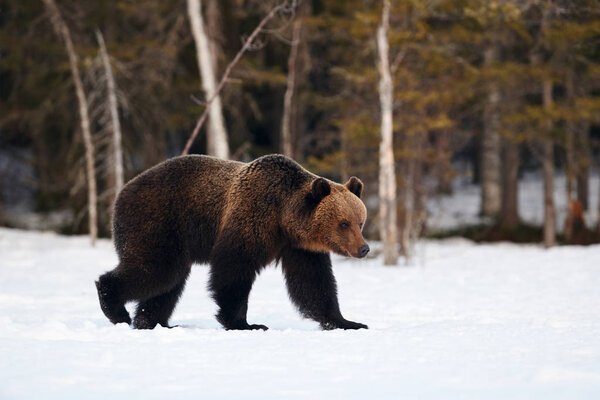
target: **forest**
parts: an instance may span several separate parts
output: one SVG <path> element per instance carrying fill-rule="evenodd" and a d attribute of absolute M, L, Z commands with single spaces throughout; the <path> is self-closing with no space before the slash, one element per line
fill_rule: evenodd
<path fill-rule="evenodd" d="M 340 182 L 355 174 L 365 182 L 365 201 L 370 213 L 364 236 L 385 242 L 385 263 L 394 263 L 399 253 L 409 257 L 415 240 L 425 235 L 462 234 L 476 239 L 542 242 L 547 248 L 559 243 L 599 243 L 600 219 L 600 201 L 594 203 L 591 182 L 596 177 L 600 158 L 600 2 L 592 0 L 179 0 L 168 1 L 148 0 L 0 0 L 0 224 L 4 226 L 53 230 L 63 233 L 110 237 L 111 204 L 122 184 L 149 167 L 185 152 L 248 161 L 269 153 L 287 154 L 312 172 Z M 481 226 L 463 226 L 453 232 L 439 232 L 428 227 L 429 200 L 457 190 L 456 179 L 466 179 L 479 189 Z M 520 178 L 527 172 L 539 172 L 543 201 L 533 206 L 544 211 L 539 227 L 523 223 L 518 199 Z M 565 176 L 565 189 L 557 190 L 555 176 Z M 557 209 L 556 197 L 565 198 L 565 211 Z M 566 217 L 557 227 L 557 211 Z M 195 130 L 199 135 L 186 146 Z"/>
<path fill-rule="evenodd" d="M 544 399 L 600 399 L 600 0 L 0 0 L 0 399 L 353 399 Z M 270 180 L 263 187 L 312 189 L 284 204 L 282 213 L 270 212 L 285 201 L 268 190 L 234 191 L 243 200 L 220 210 L 226 189 L 212 191 L 198 203 L 200 184 L 188 185 L 177 172 L 122 188 L 143 171 L 176 156 L 202 154 L 246 163 L 273 153 L 285 154 L 313 173 L 339 183 L 363 181 L 364 191 L 343 192 L 313 177 Z M 355 219 L 329 221 L 328 207 L 340 193 Z M 297 210 L 306 234 L 293 234 L 282 222 L 291 220 L 290 209 Z M 351 229 L 357 257 L 334 244 Z M 118 208 L 112 241 L 113 204 L 119 191 L 134 206 Z M 213 184 L 229 177 L 201 171 Z M 362 204 L 353 196 L 358 192 L 368 211 L 365 225 Z M 126 229 L 140 240 L 119 239 Z M 168 183 L 151 195 L 156 180 Z M 178 197 L 181 185 L 194 195 Z M 173 159 L 170 166 L 194 161 Z"/>

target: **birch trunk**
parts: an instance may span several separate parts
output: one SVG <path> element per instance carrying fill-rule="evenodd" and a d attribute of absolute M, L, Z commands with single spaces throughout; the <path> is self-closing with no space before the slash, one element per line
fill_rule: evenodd
<path fill-rule="evenodd" d="M 380 76 L 379 87 L 379 94 L 381 106 L 381 132 L 379 174 L 379 200 L 380 234 L 383 243 L 384 265 L 397 265 L 398 254 L 397 249 L 397 214 L 396 181 L 393 148 L 393 85 L 390 71 L 387 33 L 389 26 L 390 0 L 383 0 L 382 21 L 377 30 L 378 66 Z"/>
<path fill-rule="evenodd" d="M 503 181 L 502 192 L 502 201 L 500 222 L 503 227 L 510 229 L 514 229 L 519 224 L 518 199 L 518 180 L 519 158 L 519 145 L 512 140 L 506 140 L 504 144 L 503 159 L 502 168 L 503 172 L 502 177 Z"/>
<path fill-rule="evenodd" d="M 242 47 L 227 66 L 218 84 L 212 97 L 206 100 L 207 105 L 210 105 L 220 92 L 224 85 L 232 70 L 239 61 L 243 55 L 251 46 L 258 35 L 263 29 L 266 24 L 279 12 L 287 8 L 287 3 L 281 3 L 272 8 L 270 12 L 264 17 L 245 41 Z M 210 107 L 207 107 L 199 118 L 182 152 L 182 156 L 188 154 L 190 149 L 196 138 L 200 130 L 207 118 L 211 109 Z M 227 140 L 225 140 L 225 144 L 227 144 Z"/>
<path fill-rule="evenodd" d="M 114 170 L 114 195 L 118 195 L 124 184 L 124 175 L 122 149 L 122 138 L 120 122 L 118 112 L 118 105 L 116 93 L 116 87 L 113 73 L 103 36 L 97 29 L 96 34 L 100 49 L 100 53 L 106 75 L 108 101 L 110 116 L 112 135 L 111 145 L 112 149 L 112 153 L 111 157 Z"/>
<path fill-rule="evenodd" d="M 293 102 L 295 97 L 296 83 L 296 61 L 298 54 L 300 40 L 301 26 L 301 20 L 296 19 L 293 24 L 292 42 L 288 62 L 288 70 L 286 91 L 284 97 L 284 104 L 281 131 L 281 149 L 284 155 L 294 158 L 295 152 L 294 146 L 295 138 L 292 114 L 294 106 Z"/>
<path fill-rule="evenodd" d="M 46 8 L 50 16 L 54 29 L 64 42 L 68 55 L 70 68 L 75 87 L 76 95 L 78 102 L 81 127 L 85 149 L 86 167 L 86 173 L 88 189 L 88 205 L 89 231 L 92 245 L 95 245 L 98 230 L 97 223 L 97 192 L 95 172 L 94 146 L 91 134 L 88 110 L 88 105 L 78 67 L 78 57 L 75 52 L 70 32 L 59 11 L 54 0 L 43 0 Z"/>
<path fill-rule="evenodd" d="M 552 128 L 552 123 L 549 119 L 546 123 L 545 133 L 547 137 L 543 139 L 543 158 L 542 162 L 543 166 L 544 194 L 544 246 L 547 248 L 555 246 L 556 242 L 556 230 L 554 192 L 554 159 L 553 144 L 550 136 Z M 543 82 L 543 105 L 545 109 L 549 109 L 553 103 L 552 92 L 553 84 L 551 78 L 545 78 Z"/>
<path fill-rule="evenodd" d="M 211 52 L 208 39 L 204 25 L 200 0 L 187 0 L 188 11 L 192 33 L 196 46 L 197 60 L 201 77 L 203 90 L 207 100 L 214 99 L 207 105 L 209 108 L 209 114 L 207 132 L 207 153 L 223 159 L 229 158 L 229 146 L 222 113 L 222 107 L 220 97 L 216 92 L 217 85 L 214 68 L 215 61 Z"/>
<path fill-rule="evenodd" d="M 484 130 L 481 145 L 481 214 L 488 217 L 494 218 L 498 216 L 501 208 L 501 189 L 500 166 L 500 137 L 498 129 L 499 123 L 499 111 L 500 93 L 496 82 L 491 80 L 484 110 Z M 493 44 L 484 51 L 484 58 L 485 66 L 489 68 L 493 66 L 498 60 L 498 49 L 497 45 Z"/>

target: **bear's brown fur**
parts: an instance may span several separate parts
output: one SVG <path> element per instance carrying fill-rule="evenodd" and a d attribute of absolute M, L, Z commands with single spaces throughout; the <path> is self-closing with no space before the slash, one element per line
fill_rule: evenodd
<path fill-rule="evenodd" d="M 152 328 L 158 324 L 168 327 L 168 320 L 184 288 L 192 263 L 209 263 L 211 267 L 209 288 L 219 307 L 217 318 L 226 329 L 267 329 L 262 325 L 249 325 L 246 320 L 248 296 L 257 273 L 266 265 L 276 259 L 281 261 L 290 297 L 303 315 L 319 322 L 324 329 L 343 328 L 348 329 L 367 328 L 362 324 L 345 320 L 339 311 L 335 279 L 332 273 L 329 250 L 346 256 L 363 257 L 369 251 L 361 232 L 366 216 L 366 209 L 360 198 L 363 186 L 359 179 L 353 177 L 343 186 L 312 174 L 290 159 L 278 154 L 260 158 L 250 163 L 226 161 L 206 156 L 185 156 L 172 159 L 155 166 L 129 182 L 119 194 L 115 203 L 113 225 L 115 246 L 119 257 L 119 265 L 113 270 L 102 275 L 96 283 L 102 310 L 113 323 L 132 322 L 123 304 L 129 301 L 139 301 L 133 323 L 134 328 Z"/>

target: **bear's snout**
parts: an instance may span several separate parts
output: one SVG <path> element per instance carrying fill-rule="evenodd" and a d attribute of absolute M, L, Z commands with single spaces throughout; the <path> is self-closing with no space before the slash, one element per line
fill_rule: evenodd
<path fill-rule="evenodd" d="M 369 253 L 370 249 L 368 245 L 366 244 L 362 245 L 364 246 L 359 247 L 358 252 L 359 259 L 364 257 Z"/>

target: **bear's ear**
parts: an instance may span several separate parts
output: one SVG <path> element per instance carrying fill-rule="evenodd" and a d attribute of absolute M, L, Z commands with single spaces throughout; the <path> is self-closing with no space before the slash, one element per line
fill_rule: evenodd
<path fill-rule="evenodd" d="M 328 182 L 323 178 L 319 177 L 312 182 L 311 187 L 311 191 L 309 196 L 311 201 L 316 206 L 324 197 L 328 196 L 331 192 L 331 188 Z"/>
<path fill-rule="evenodd" d="M 362 193 L 363 188 L 363 184 L 361 180 L 354 176 L 352 176 L 345 185 L 347 189 L 358 197 L 360 198 Z"/>

